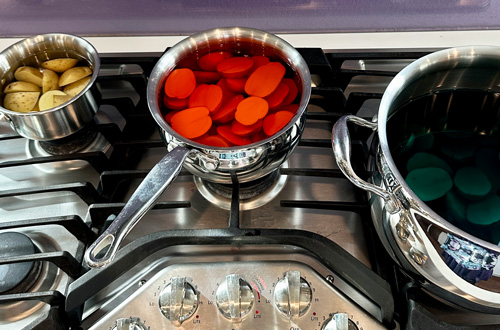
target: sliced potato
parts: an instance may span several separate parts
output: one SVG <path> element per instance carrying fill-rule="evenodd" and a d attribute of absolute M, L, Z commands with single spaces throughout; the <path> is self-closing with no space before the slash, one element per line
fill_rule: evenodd
<path fill-rule="evenodd" d="M 54 98 L 56 96 L 67 96 L 64 92 L 57 90 L 53 90 L 45 93 L 41 96 L 38 104 L 39 106 L 40 111 L 46 110 L 55 107 Z"/>
<path fill-rule="evenodd" d="M 26 112 L 33 111 L 37 103 L 40 92 L 17 92 L 15 93 L 9 93 L 5 95 L 3 106 L 7 109 L 14 111 L 21 112 Z"/>
<path fill-rule="evenodd" d="M 40 92 L 40 88 L 36 85 L 32 83 L 28 82 L 20 81 L 15 81 L 6 86 L 5 90 L 4 88 L 4 93 L 26 92 Z"/>
<path fill-rule="evenodd" d="M 64 103 L 70 100 L 72 97 L 68 95 L 54 95 L 53 101 L 54 99 L 54 104 L 53 106 L 55 107 Z"/>
<path fill-rule="evenodd" d="M 38 70 L 32 67 L 26 66 L 22 66 L 17 69 L 14 74 L 14 77 L 19 81 L 29 82 L 34 84 L 40 87 L 42 87 L 42 73 Z"/>
<path fill-rule="evenodd" d="M 84 78 L 79 80 L 68 85 L 64 87 L 63 92 L 64 92 L 72 97 L 74 97 L 84 89 L 89 83 L 91 79 L 91 77 L 86 77 Z"/>
<path fill-rule="evenodd" d="M 59 78 L 58 74 L 53 71 L 49 69 L 47 69 L 43 71 L 42 88 L 43 93 L 45 93 L 52 90 L 58 90 L 59 88 Z"/>
<path fill-rule="evenodd" d="M 43 68 L 51 70 L 55 72 L 61 73 L 73 67 L 78 63 L 78 59 L 68 58 L 60 58 L 56 59 L 52 59 L 42 63 L 41 65 Z"/>
<path fill-rule="evenodd" d="M 61 74 L 59 81 L 59 86 L 62 87 L 77 81 L 92 74 L 92 70 L 88 67 L 75 67 L 68 70 Z"/>

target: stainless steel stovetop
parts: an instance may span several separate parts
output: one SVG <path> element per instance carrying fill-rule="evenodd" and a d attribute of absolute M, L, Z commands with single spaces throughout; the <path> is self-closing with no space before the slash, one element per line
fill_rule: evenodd
<path fill-rule="evenodd" d="M 42 252 L 66 251 L 62 257 L 44 256 L 42 263 L 56 275 L 52 280 L 38 279 L 44 286 L 35 286 L 26 293 L 0 294 L 0 329 L 58 328 L 109 329 L 212 329 L 382 329 L 399 327 L 399 306 L 394 305 L 394 285 L 376 273 L 385 272 L 380 260 L 392 267 L 386 255 L 381 253 L 370 230 L 371 222 L 363 193 L 354 188 L 342 175 L 335 164 L 330 140 L 332 125 L 341 114 L 352 112 L 369 118 L 376 113 L 380 97 L 394 74 L 422 53 L 325 54 L 319 49 L 301 49 L 313 75 L 313 95 L 308 108 L 308 120 L 300 144 L 279 172 L 278 179 L 263 195 L 240 201 L 216 195 L 202 182 L 184 171 L 127 237 L 115 261 L 105 269 L 89 270 L 82 262 L 83 251 L 119 211 L 145 175 L 167 151 L 146 106 L 144 93 L 148 74 L 157 58 L 116 58 L 104 56 L 99 84 L 104 100 L 91 131 L 97 132 L 95 140 L 74 155 L 48 155 L 39 142 L 29 141 L 14 134 L 6 124 L 0 124 L 0 232 L 19 231 L 30 237 Z M 367 144 L 360 140 L 354 154 L 365 157 Z M 0 265 L 11 264 L 12 259 L 2 258 Z"/>

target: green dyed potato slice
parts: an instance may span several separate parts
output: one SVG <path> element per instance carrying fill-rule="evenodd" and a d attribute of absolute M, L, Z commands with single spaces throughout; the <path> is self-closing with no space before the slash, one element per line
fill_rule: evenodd
<path fill-rule="evenodd" d="M 486 147 L 478 150 L 476 153 L 474 161 L 474 165 L 485 173 L 492 185 L 495 191 L 500 191 L 500 161 L 497 156 L 498 152 L 499 152 L 497 148 Z"/>
<path fill-rule="evenodd" d="M 445 196 L 446 208 L 448 215 L 448 220 L 452 220 L 463 224 L 466 220 L 466 210 L 467 206 L 470 202 L 464 199 L 460 196 L 454 190 L 450 190 Z"/>
<path fill-rule="evenodd" d="M 500 197 L 496 195 L 491 195 L 484 199 L 470 204 L 467 210 L 466 216 L 468 221 L 475 224 L 482 225 L 489 225 L 494 223 L 500 220 Z"/>
<path fill-rule="evenodd" d="M 423 152 L 419 152 L 412 156 L 409 160 L 407 164 L 407 171 L 410 172 L 415 169 L 423 168 L 428 167 L 433 167 L 440 168 L 444 170 L 451 175 L 453 174 L 453 170 L 445 161 L 438 157 L 432 154 Z"/>
<path fill-rule="evenodd" d="M 483 171 L 478 168 L 474 167 L 464 167 L 457 170 L 453 180 L 454 184 L 461 196 L 468 199 L 473 200 L 481 199 L 487 195 L 491 191 L 492 187 L 491 183 Z"/>
<path fill-rule="evenodd" d="M 434 167 L 428 167 L 426 168 L 416 169 L 409 172 L 405 180 L 413 192 L 424 202 L 435 200 L 445 195 L 453 186 L 452 180 L 449 174 L 443 169 Z"/>
<path fill-rule="evenodd" d="M 466 142 L 456 141 L 458 142 L 443 144 L 441 147 L 441 152 L 445 155 L 454 160 L 460 163 L 472 158 L 474 156 L 477 146 L 472 142 Z"/>

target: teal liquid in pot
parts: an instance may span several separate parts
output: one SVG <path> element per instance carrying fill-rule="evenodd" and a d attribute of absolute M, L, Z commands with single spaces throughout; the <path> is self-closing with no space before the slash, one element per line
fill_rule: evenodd
<path fill-rule="evenodd" d="M 496 127 L 500 117 L 497 104 L 498 94 L 475 91 L 448 92 L 436 93 L 414 100 L 398 110 L 388 123 L 388 137 L 389 143 L 394 140 L 405 141 L 391 146 L 391 154 L 400 173 L 415 194 L 439 215 L 454 225 L 475 236 L 495 244 L 500 243 L 500 139 L 497 135 Z M 483 118 L 473 117 L 481 114 Z M 396 122 L 407 123 L 395 125 Z"/>

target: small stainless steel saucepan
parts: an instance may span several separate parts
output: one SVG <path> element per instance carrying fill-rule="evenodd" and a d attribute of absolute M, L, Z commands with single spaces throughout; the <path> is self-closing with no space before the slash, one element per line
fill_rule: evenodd
<path fill-rule="evenodd" d="M 299 53 L 289 44 L 277 36 L 263 31 L 248 28 L 233 27 L 213 29 L 188 37 L 171 48 L 160 58 L 149 78 L 147 90 L 148 105 L 152 115 L 162 130 L 163 137 L 169 152 L 150 172 L 114 221 L 88 249 L 84 258 L 90 267 L 99 268 L 109 264 L 117 253 L 120 244 L 124 238 L 141 218 L 154 204 L 161 194 L 175 178 L 183 166 L 193 174 L 206 180 L 219 183 L 231 183 L 231 173 L 236 173 L 240 182 L 247 182 L 261 177 L 278 168 L 288 157 L 297 145 L 305 125 L 305 110 L 311 94 L 311 77 L 306 63 Z M 199 144 L 181 136 L 166 123 L 161 112 L 162 91 L 166 78 L 178 65 L 182 61 L 188 59 L 196 59 L 209 52 L 225 51 L 236 54 L 268 56 L 271 60 L 285 62 L 293 71 L 293 78 L 299 87 L 300 103 L 296 114 L 286 126 L 274 135 L 264 140 L 241 147 L 217 148 Z"/>
<path fill-rule="evenodd" d="M 12 45 L 0 53 L 0 99 L 3 100 L 3 91 L 6 85 L 14 80 L 14 73 L 17 68 L 25 65 L 39 67 L 41 63 L 50 59 L 69 57 L 79 59 L 88 65 L 93 71 L 89 84 L 76 96 L 67 102 L 48 110 L 23 113 L 8 110 L 0 106 L 0 120 L 7 121 L 16 132 L 29 139 L 43 141 L 60 139 L 76 132 L 91 122 L 98 109 L 98 93 L 95 84 L 100 68 L 100 58 L 95 48 L 84 39 L 73 35 L 55 33 L 36 36 L 24 39 Z"/>

